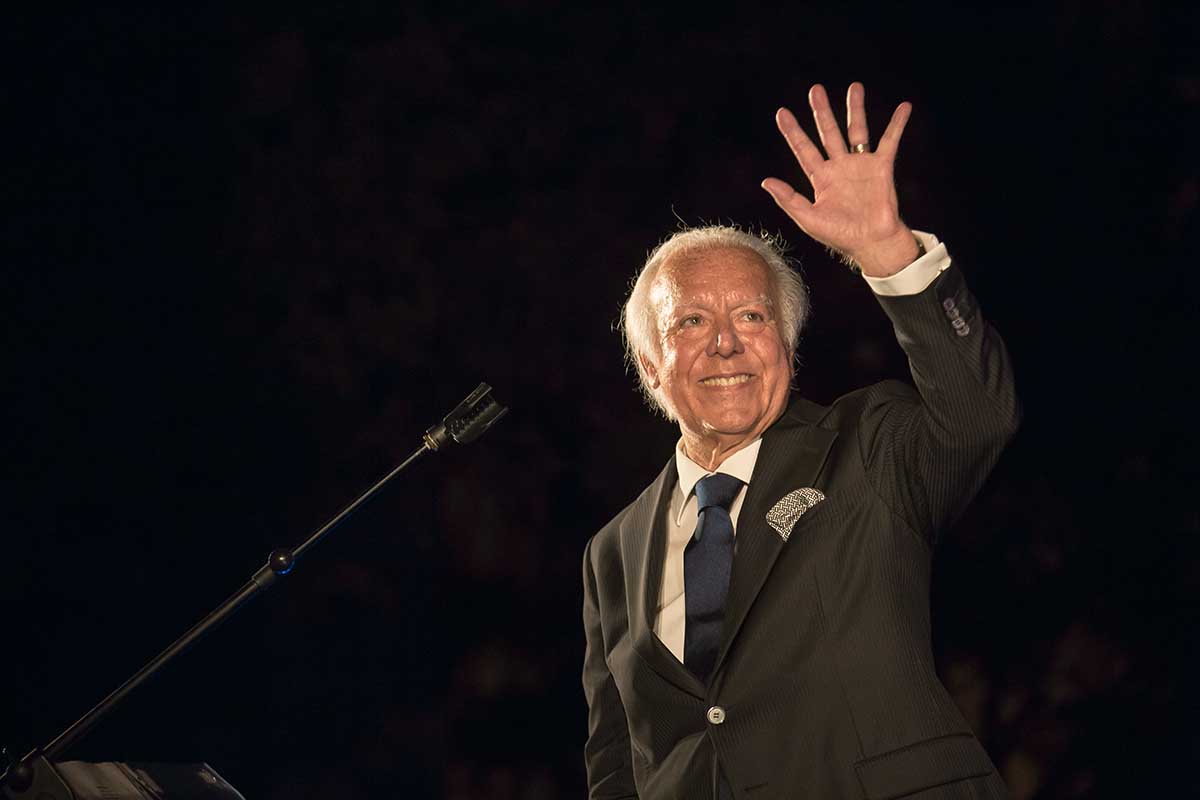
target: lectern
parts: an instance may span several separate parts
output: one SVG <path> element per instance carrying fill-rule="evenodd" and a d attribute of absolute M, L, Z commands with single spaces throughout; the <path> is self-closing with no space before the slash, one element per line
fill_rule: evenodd
<path fill-rule="evenodd" d="M 70 761 L 52 764 L 43 757 L 26 762 L 32 773 L 28 787 L 19 791 L 11 786 L 4 787 L 5 797 L 11 800 L 147 800 L 246 800 L 242 795 L 206 764 L 151 764 L 108 762 L 97 763 Z"/>

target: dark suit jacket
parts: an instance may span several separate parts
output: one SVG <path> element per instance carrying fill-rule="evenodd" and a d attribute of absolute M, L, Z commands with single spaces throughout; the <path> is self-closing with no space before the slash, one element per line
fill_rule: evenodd
<path fill-rule="evenodd" d="M 1019 412 L 1005 346 L 981 315 L 958 270 L 952 265 L 919 295 L 879 298 L 909 359 L 917 391 L 900 382 L 888 381 L 847 395 L 826 408 L 797 397 L 765 436 L 740 514 L 723 640 L 710 681 L 705 686 L 672 655 L 653 632 L 665 550 L 665 512 L 677 479 L 673 458 L 651 486 L 589 541 L 584 558 L 584 618 L 587 644 L 582 681 L 590 710 L 586 754 L 590 797 L 697 800 L 714 797 L 718 768 L 739 799 L 798 798 L 1002 798 L 1006 790 L 995 769 L 935 674 L 930 641 L 929 594 L 932 553 L 939 533 L 960 513 L 979 488 L 1018 424 Z M 764 518 L 777 501 L 800 487 L 814 487 L 826 497 L 799 518 L 786 541 Z"/>

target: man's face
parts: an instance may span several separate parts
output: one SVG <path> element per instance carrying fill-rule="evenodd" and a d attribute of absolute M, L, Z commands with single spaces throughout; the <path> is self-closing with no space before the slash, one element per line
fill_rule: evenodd
<path fill-rule="evenodd" d="M 775 317 L 767 266 L 754 252 L 736 247 L 681 254 L 662 265 L 650 292 L 650 302 L 656 313 L 661 354 L 656 364 L 648 357 L 643 358 L 652 386 L 677 418 L 683 432 L 720 448 L 751 442 L 784 412 L 791 378 L 790 359 Z"/>

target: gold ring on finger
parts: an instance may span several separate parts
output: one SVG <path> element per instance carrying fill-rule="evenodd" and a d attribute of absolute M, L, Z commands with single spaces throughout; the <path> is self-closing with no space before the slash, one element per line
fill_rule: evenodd
<path fill-rule="evenodd" d="M 868 147 L 867 143 L 860 143 L 853 145 L 853 152 L 857 154 L 862 154 L 868 152 Z"/>

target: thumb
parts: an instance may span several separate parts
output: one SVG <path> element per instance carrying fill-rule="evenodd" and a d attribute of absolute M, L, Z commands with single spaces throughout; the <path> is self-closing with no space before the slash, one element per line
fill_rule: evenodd
<path fill-rule="evenodd" d="M 806 197 L 796 191 L 786 182 L 776 178 L 770 177 L 763 180 L 759 186 L 768 192 L 779 207 L 799 226 L 806 232 L 811 234 L 812 225 L 815 221 L 813 205 Z"/>

